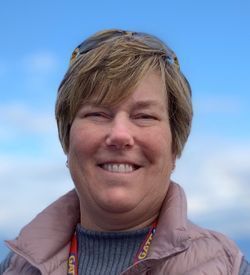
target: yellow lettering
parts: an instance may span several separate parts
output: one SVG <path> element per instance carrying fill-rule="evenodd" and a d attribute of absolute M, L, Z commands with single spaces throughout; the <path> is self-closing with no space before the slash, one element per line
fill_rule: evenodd
<path fill-rule="evenodd" d="M 145 251 L 143 251 L 139 254 L 138 258 L 141 260 L 145 258 L 147 254 Z"/>
<path fill-rule="evenodd" d="M 74 269 L 75 260 L 75 256 L 71 255 L 68 260 L 68 274 L 70 274 L 74 275 L 75 274 Z"/>
<path fill-rule="evenodd" d="M 69 257 L 69 263 L 73 264 L 75 261 L 75 255 L 74 257 L 73 255 Z"/>
<path fill-rule="evenodd" d="M 143 250 L 139 253 L 138 258 L 140 260 L 144 259 L 147 255 L 151 242 L 153 238 L 153 234 L 151 233 L 142 249 Z"/>

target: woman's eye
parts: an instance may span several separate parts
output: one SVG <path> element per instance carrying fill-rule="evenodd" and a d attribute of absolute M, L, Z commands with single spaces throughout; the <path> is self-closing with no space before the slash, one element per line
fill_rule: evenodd
<path fill-rule="evenodd" d="M 105 113 L 101 112 L 89 112 L 91 113 L 87 113 L 83 116 L 86 118 L 101 119 L 108 119 L 109 117 L 109 115 Z"/>
<path fill-rule="evenodd" d="M 90 112 L 92 113 L 87 113 L 83 116 L 88 117 L 98 117 L 102 116 L 102 113 L 98 112 Z"/>
<path fill-rule="evenodd" d="M 157 120 L 157 118 L 155 116 L 147 114 L 138 114 L 134 117 L 137 119 L 150 120 Z"/>

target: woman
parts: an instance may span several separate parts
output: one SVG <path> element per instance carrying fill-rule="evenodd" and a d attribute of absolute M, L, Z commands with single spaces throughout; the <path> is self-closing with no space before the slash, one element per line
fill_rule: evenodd
<path fill-rule="evenodd" d="M 7 242 L 12 252 L 2 265 L 3 274 L 193 274 L 247 274 L 249 268 L 240 251 L 234 243 L 221 234 L 203 229 L 189 222 L 187 218 L 185 196 L 181 187 L 169 179 L 175 166 L 176 158 L 180 157 L 190 131 L 192 118 L 191 88 L 180 70 L 177 57 L 164 43 L 154 36 L 146 34 L 119 30 L 108 30 L 96 34 L 86 40 L 73 52 L 69 68 L 59 88 L 56 105 L 56 116 L 60 141 L 67 158 L 67 163 L 76 191 L 72 191 L 53 203 L 24 228 L 16 240 Z"/>

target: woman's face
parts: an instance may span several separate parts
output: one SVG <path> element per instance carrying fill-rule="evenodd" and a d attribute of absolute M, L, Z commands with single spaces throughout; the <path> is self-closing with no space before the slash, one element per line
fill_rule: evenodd
<path fill-rule="evenodd" d="M 105 108 L 91 104 L 84 105 L 79 110 L 72 124 L 70 132 L 70 143 L 68 157 L 69 169 L 79 195 L 81 206 L 90 217 L 102 213 L 129 213 L 142 216 L 151 211 L 159 211 L 170 182 L 170 175 L 174 165 L 175 158 L 171 149 L 172 138 L 170 129 L 166 95 L 160 74 L 152 72 L 145 76 L 129 98 L 117 106 L 109 108 Z"/>

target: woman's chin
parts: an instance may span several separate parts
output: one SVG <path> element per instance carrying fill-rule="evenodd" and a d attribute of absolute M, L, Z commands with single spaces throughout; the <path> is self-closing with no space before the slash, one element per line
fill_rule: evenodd
<path fill-rule="evenodd" d="M 131 211 L 137 207 L 138 203 L 131 195 L 122 193 L 118 193 L 118 194 L 114 192 L 115 193 L 110 194 L 101 200 L 99 200 L 99 207 L 101 207 L 104 211 L 112 213 L 126 213 Z"/>

